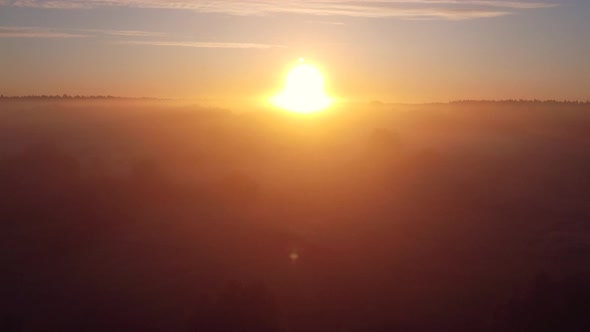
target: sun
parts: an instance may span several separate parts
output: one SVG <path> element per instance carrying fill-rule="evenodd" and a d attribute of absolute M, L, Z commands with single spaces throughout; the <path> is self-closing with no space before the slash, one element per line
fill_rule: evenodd
<path fill-rule="evenodd" d="M 324 85 L 324 79 L 321 73 L 317 68 L 310 64 L 305 63 L 303 59 L 299 59 L 299 64 L 290 70 L 286 78 L 284 89 L 272 98 L 272 103 L 279 108 L 290 111 L 300 113 L 314 113 L 328 108 L 333 102 L 331 98 L 326 94 Z"/>

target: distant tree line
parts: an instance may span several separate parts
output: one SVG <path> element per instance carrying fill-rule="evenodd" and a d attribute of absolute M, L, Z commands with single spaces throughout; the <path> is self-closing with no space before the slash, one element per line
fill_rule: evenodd
<path fill-rule="evenodd" d="M 589 101 L 567 100 L 541 100 L 535 99 L 531 100 L 521 99 L 507 99 L 505 100 L 462 100 L 452 101 L 448 103 L 451 104 L 487 104 L 491 103 L 500 104 L 548 104 L 565 105 L 563 104 L 572 105 L 586 105 L 590 104 L 590 99 Z"/>
<path fill-rule="evenodd" d="M 107 95 L 72 95 L 64 94 L 62 95 L 34 95 L 14 96 L 10 96 L 0 95 L 0 100 L 157 100 L 161 98 L 140 97 L 136 98 L 132 97 L 126 97 Z"/>
<path fill-rule="evenodd" d="M 0 93 L 0 100 L 160 100 L 163 98 L 145 97 L 126 97 L 107 95 L 70 95 L 66 94 L 60 95 L 36 95 L 10 96 L 6 96 Z M 535 99 L 531 100 L 523 99 L 508 99 L 504 100 L 459 100 L 448 102 L 447 104 L 455 105 L 492 104 L 544 104 L 567 105 L 590 105 L 590 100 L 586 101 L 570 100 L 541 100 Z M 432 104 L 446 104 L 441 102 L 442 103 L 429 103 Z"/>

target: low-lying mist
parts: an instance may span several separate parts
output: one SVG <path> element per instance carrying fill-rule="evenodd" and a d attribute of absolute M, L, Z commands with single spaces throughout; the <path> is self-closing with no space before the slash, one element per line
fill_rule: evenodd
<path fill-rule="evenodd" d="M 573 103 L 481 102 L 417 105 L 370 104 L 338 107 L 322 113 L 303 115 L 266 110 L 244 112 L 155 101 L 16 101 L 0 101 L 0 331 L 356 331 L 586 331 L 590 329 L 590 152 L 590 105 Z"/>

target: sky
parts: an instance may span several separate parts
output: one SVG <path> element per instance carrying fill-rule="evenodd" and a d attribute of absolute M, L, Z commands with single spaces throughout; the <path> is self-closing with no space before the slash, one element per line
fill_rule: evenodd
<path fill-rule="evenodd" d="M 255 0 L 249 1 L 227 0 L 0 0 L 0 95 L 52 94 L 109 95 L 142 97 L 189 98 L 208 100 L 242 100 L 262 98 L 279 90 L 289 68 L 302 57 L 320 69 L 324 76 L 329 94 L 348 100 L 416 103 L 471 99 L 553 99 L 590 100 L 590 0 L 521 0 L 499 1 L 471 0 L 383 0 L 361 1 L 323 0 Z"/>

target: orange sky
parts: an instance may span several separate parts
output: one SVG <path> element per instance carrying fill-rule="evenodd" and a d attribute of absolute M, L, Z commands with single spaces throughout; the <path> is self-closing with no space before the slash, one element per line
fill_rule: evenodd
<path fill-rule="evenodd" d="M 586 63 L 590 50 L 590 42 L 584 32 L 590 31 L 590 3 L 582 0 L 512 1 L 437 1 L 415 0 L 346 3 L 342 1 L 216 1 L 181 0 L 176 8 L 161 0 L 93 1 L 0 1 L 0 73 L 0 93 L 7 95 L 40 94 L 74 94 L 193 98 L 201 100 L 257 100 L 279 89 L 289 68 L 301 56 L 313 62 L 324 74 L 328 90 L 333 95 L 346 100 L 379 100 L 389 102 L 424 102 L 463 99 L 590 99 L 590 70 Z"/>

